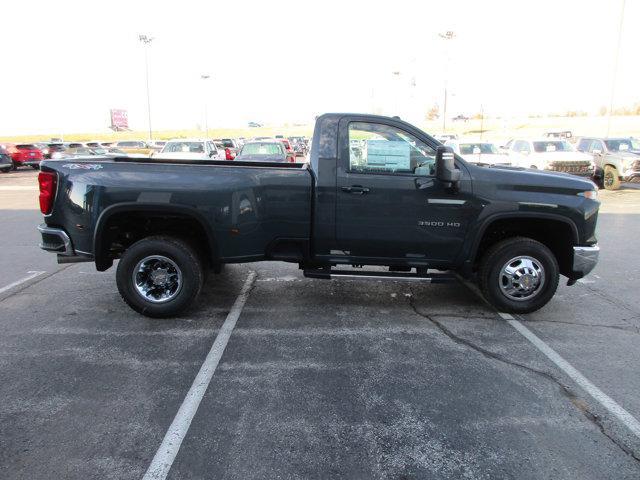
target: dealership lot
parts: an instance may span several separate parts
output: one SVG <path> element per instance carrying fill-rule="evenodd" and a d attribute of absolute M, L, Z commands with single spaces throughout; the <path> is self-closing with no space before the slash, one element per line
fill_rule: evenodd
<path fill-rule="evenodd" d="M 544 353 L 463 284 L 436 285 L 306 280 L 294 265 L 269 263 L 229 266 L 222 275 L 211 278 L 196 306 L 186 317 L 156 321 L 133 314 L 118 297 L 113 270 L 98 274 L 91 264 L 56 265 L 53 256 L 39 251 L 36 225 L 41 222 L 36 200 L 35 172 L 22 171 L 0 176 L 0 320 L 4 328 L 0 341 L 0 478 L 141 478 L 146 472 L 248 278 L 255 278 L 225 349 L 171 467 L 167 478 L 637 478 L 640 474 L 640 441 L 632 421 L 640 418 L 640 365 L 637 240 L 640 236 L 640 190 L 631 186 L 615 192 L 603 192 L 599 231 L 602 259 L 594 273 L 573 287 L 561 286 L 554 300 L 542 310 L 518 319 L 522 325 L 631 416 L 625 422 L 611 413 L 611 404 L 594 398 L 572 375 L 552 362 Z"/>

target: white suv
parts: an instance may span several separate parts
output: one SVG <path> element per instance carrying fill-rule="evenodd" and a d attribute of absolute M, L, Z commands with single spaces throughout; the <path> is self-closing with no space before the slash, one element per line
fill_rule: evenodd
<path fill-rule="evenodd" d="M 153 154 L 153 158 L 159 158 L 185 160 L 226 160 L 224 148 L 218 148 L 212 140 L 198 139 L 174 139 L 167 142 L 159 153 Z"/>
<path fill-rule="evenodd" d="M 595 170 L 594 163 L 590 156 L 575 150 L 566 140 L 545 138 L 541 139 L 512 139 L 505 146 L 510 156 L 512 165 L 527 168 L 568 173 L 580 176 L 593 178 Z"/>

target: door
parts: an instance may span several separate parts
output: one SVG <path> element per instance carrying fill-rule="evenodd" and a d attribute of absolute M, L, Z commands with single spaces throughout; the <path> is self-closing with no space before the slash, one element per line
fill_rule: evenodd
<path fill-rule="evenodd" d="M 410 133 L 406 124 L 400 123 L 396 125 L 345 118 L 339 124 L 339 162 L 337 172 L 336 243 L 331 255 L 335 258 L 342 256 L 364 258 L 397 259 L 402 264 L 419 264 L 431 260 L 452 261 L 462 246 L 470 209 L 469 192 L 461 191 L 456 192 L 435 178 L 435 147 L 428 138 L 420 139 L 417 131 Z"/>

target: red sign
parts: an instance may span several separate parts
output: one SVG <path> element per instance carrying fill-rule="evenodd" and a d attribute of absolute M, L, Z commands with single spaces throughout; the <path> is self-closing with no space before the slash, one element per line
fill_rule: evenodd
<path fill-rule="evenodd" d="M 111 124 L 110 128 L 115 131 L 129 130 L 128 121 L 128 114 L 127 110 L 119 109 L 111 109 L 110 112 Z"/>

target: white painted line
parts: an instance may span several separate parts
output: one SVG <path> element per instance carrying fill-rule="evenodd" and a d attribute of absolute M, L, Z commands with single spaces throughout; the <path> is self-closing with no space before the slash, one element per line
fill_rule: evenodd
<path fill-rule="evenodd" d="M 27 276 L 23 278 L 5 286 L 0 289 L 0 294 L 1 294 L 32 279 L 47 272 L 44 271 L 29 271 Z"/>
<path fill-rule="evenodd" d="M 566 374 L 604 407 L 608 411 L 617 418 L 634 434 L 640 438 L 640 422 L 616 402 L 598 388 L 547 344 L 520 322 L 508 314 L 498 313 L 503 318 Z"/>
<path fill-rule="evenodd" d="M 144 476 L 143 480 L 162 480 L 166 478 L 178 452 L 182 442 L 186 435 L 202 399 L 213 376 L 242 310 L 248 298 L 250 290 L 256 278 L 256 272 L 250 272 L 240 292 L 226 318 L 212 346 L 175 417 L 164 437 L 162 442 Z"/>

